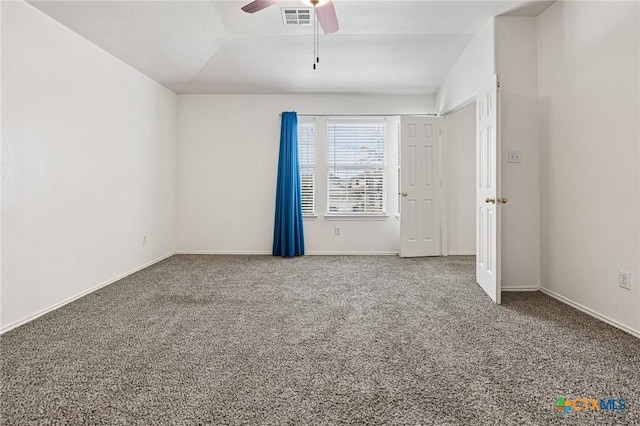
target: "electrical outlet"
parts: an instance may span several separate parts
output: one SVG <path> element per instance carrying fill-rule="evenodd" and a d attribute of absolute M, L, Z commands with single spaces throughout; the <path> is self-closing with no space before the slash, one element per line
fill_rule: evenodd
<path fill-rule="evenodd" d="M 334 230 L 334 234 L 337 236 L 341 235 L 340 234 L 340 227 L 336 226 Z"/>
<path fill-rule="evenodd" d="M 147 244 L 148 238 L 147 239 L 147 234 L 143 234 L 142 239 L 142 244 L 145 245 Z"/>
<path fill-rule="evenodd" d="M 631 288 L 631 275 L 629 271 L 625 271 L 619 270 L 619 275 L 618 279 L 620 288 L 621 287 L 630 290 Z"/>

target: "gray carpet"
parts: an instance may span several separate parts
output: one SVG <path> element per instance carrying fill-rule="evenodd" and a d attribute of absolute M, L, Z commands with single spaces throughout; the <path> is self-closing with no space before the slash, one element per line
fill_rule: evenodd
<path fill-rule="evenodd" d="M 420 424 L 426 425 L 567 424 L 640 424 L 640 340 L 539 293 L 505 293 L 503 306 L 494 306 L 474 282 L 473 257 L 402 259 L 394 257 L 307 257 L 288 260 L 266 256 L 189 256 L 174 256 L 1 336 L 1 422 L 6 425 L 39 424 Z M 553 409 L 558 397 L 625 398 L 628 407 L 626 411 L 563 412 Z"/>

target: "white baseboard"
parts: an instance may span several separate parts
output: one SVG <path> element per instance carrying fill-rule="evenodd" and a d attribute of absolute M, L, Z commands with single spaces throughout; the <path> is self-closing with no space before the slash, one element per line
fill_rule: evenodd
<path fill-rule="evenodd" d="M 502 286 L 500 291 L 515 292 L 532 292 L 541 290 L 539 286 L 535 287 L 518 287 Z"/>
<path fill-rule="evenodd" d="M 475 251 L 448 251 L 448 255 L 451 256 L 474 256 L 476 255 Z"/>
<path fill-rule="evenodd" d="M 398 252 L 374 251 L 310 251 L 305 253 L 306 255 L 315 256 L 320 256 L 324 255 L 327 256 L 393 256 L 398 255 Z"/>
<path fill-rule="evenodd" d="M 552 291 L 548 289 L 541 287 L 540 291 L 550 296 L 591 316 L 602 321 L 622 330 L 636 337 L 640 338 L 640 331 L 635 330 L 608 317 L 592 310 L 559 294 Z"/>
<path fill-rule="evenodd" d="M 187 254 L 190 255 L 272 255 L 272 251 L 227 251 L 205 250 L 179 250 L 174 254 L 183 255 Z"/>
<path fill-rule="evenodd" d="M 147 263 L 107 281 L 99 284 L 78 294 L 74 295 L 36 313 L 10 323 L 0 329 L 0 334 L 3 334 L 13 329 L 25 324 L 61 307 L 70 303 L 86 295 L 106 286 L 122 279 L 130 275 L 161 261 L 175 254 L 175 252 L 171 252 Z"/>
<path fill-rule="evenodd" d="M 359 251 L 306 251 L 305 255 L 313 256 L 320 255 L 336 256 L 363 255 L 396 255 L 399 253 L 395 252 Z M 272 255 L 272 251 L 188 251 L 178 251 L 174 254 L 182 255 L 184 254 L 195 255 Z"/>

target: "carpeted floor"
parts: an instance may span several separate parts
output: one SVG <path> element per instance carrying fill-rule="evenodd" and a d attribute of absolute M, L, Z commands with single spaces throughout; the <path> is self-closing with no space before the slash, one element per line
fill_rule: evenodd
<path fill-rule="evenodd" d="M 1 423 L 7 425 L 40 424 L 251 424 L 396 424 L 457 425 L 640 424 L 640 340 L 539 293 L 504 293 L 502 306 L 494 306 L 475 283 L 473 257 L 402 259 L 395 257 L 306 257 L 286 260 L 267 256 L 181 256 L 170 258 L 1 336 Z M 625 398 L 627 410 L 562 413 L 553 407 L 559 398 Z"/>

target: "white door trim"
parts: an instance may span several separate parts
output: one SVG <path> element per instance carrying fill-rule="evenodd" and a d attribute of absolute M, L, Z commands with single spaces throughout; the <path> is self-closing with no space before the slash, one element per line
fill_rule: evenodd
<path fill-rule="evenodd" d="M 449 207 L 448 203 L 449 191 L 447 175 L 447 169 L 446 165 L 448 160 L 448 150 L 447 137 L 448 133 L 446 117 L 438 117 L 440 121 L 440 138 L 439 142 L 440 150 L 440 168 L 441 190 L 441 256 L 449 256 L 448 235 L 448 211 Z"/>

